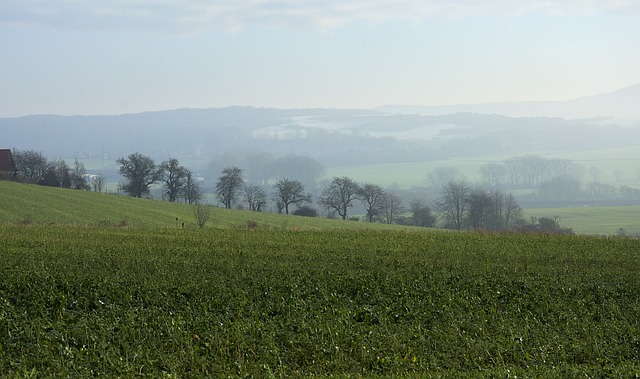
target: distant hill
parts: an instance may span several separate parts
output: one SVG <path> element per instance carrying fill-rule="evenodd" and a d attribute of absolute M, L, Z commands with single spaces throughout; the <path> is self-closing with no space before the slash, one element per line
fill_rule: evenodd
<path fill-rule="evenodd" d="M 609 93 L 583 97 L 563 102 L 559 101 L 502 102 L 479 104 L 470 104 L 435 106 L 418 106 L 388 105 L 375 108 L 375 110 L 391 113 L 430 115 L 443 115 L 463 112 L 485 114 L 495 114 L 513 117 L 556 117 L 572 119 L 603 117 L 619 120 L 640 120 L 640 83 Z"/>
<path fill-rule="evenodd" d="M 111 180 L 116 178 L 115 159 L 133 152 L 140 152 L 160 161 L 174 156 L 194 171 L 208 170 L 204 176 L 215 178 L 220 170 L 208 168 L 210 162 L 227 154 L 245 154 L 258 151 L 280 156 L 291 154 L 312 157 L 328 167 L 349 165 L 400 162 L 414 162 L 484 155 L 511 155 L 601 149 L 636 145 L 640 139 L 640 94 L 640 84 L 611 93 L 581 98 L 566 102 L 541 102 L 505 103 L 432 107 L 387 106 L 374 109 L 282 109 L 242 107 L 199 109 L 182 109 L 110 116 L 74 116 L 40 115 L 0 119 L 0 148 L 35 149 L 52 158 L 103 157 L 109 167 Z M 230 159 L 221 164 L 237 164 Z M 622 120 L 635 117 L 637 121 Z"/>

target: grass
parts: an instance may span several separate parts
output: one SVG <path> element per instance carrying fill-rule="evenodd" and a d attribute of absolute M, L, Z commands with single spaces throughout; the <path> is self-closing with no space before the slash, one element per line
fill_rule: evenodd
<path fill-rule="evenodd" d="M 534 217 L 557 217 L 561 225 L 572 228 L 577 234 L 596 234 L 615 235 L 619 228 L 624 228 L 628 234 L 640 234 L 640 206 L 613 206 L 609 207 L 591 207 L 569 208 L 552 208 L 524 209 L 525 218 Z"/>
<path fill-rule="evenodd" d="M 196 228 L 197 224 L 191 206 L 154 200 L 139 199 L 109 194 L 102 194 L 0 181 L 0 223 L 17 224 L 99 226 L 122 226 L 147 228 L 164 227 L 177 227 Z M 254 212 L 212 208 L 212 216 L 206 228 L 241 228 L 311 230 L 356 229 L 396 230 L 408 227 L 375 223 L 351 222 Z M 524 209 L 525 218 L 533 217 L 558 217 L 562 226 L 571 227 L 576 233 L 614 235 L 620 228 L 624 228 L 628 234 L 640 233 L 640 206 L 627 206 L 623 207 L 594 207 L 572 208 Z"/>
<path fill-rule="evenodd" d="M 581 236 L 503 235 L 387 230 L 268 230 L 144 228 L 115 228 L 0 225 L 0 377 L 34 376 L 53 377 L 75 376 L 274 377 L 324 376 L 351 377 L 547 377 L 633 377 L 640 372 L 640 240 Z"/>
<path fill-rule="evenodd" d="M 196 228 L 197 224 L 192 207 L 186 204 L 172 203 L 162 201 L 134 198 L 109 194 L 104 194 L 0 181 L 0 223 L 15 223 L 48 225 L 55 224 L 83 226 L 105 226 L 154 227 L 182 227 L 183 222 L 187 228 Z M 345 222 L 325 219 L 213 208 L 211 219 L 207 224 L 207 228 L 247 228 L 247 226 L 259 228 L 300 229 L 397 229 L 401 226 L 358 222 Z"/>

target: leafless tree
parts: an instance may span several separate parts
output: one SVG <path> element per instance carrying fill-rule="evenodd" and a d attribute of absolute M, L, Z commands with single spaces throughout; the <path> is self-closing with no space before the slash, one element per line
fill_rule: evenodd
<path fill-rule="evenodd" d="M 260 212 L 267 203 L 267 193 L 261 186 L 257 185 L 247 185 L 244 189 L 244 196 L 250 210 Z"/>
<path fill-rule="evenodd" d="M 87 181 L 86 175 L 86 171 L 83 163 L 82 163 L 76 158 L 74 161 L 74 166 L 71 172 L 70 178 L 71 180 L 71 188 L 81 190 L 90 190 L 91 188 L 90 184 Z"/>
<path fill-rule="evenodd" d="M 212 211 L 210 206 L 206 204 L 198 203 L 193 204 L 194 215 L 197 223 L 200 228 L 204 228 L 205 224 L 207 223 L 211 216 Z"/>
<path fill-rule="evenodd" d="M 595 166 L 593 166 L 589 168 L 589 174 L 590 174 L 592 178 L 594 183 L 599 183 L 600 179 L 602 175 L 602 172 L 600 168 Z"/>
<path fill-rule="evenodd" d="M 150 191 L 148 188 L 159 180 L 161 173 L 154 161 L 151 157 L 143 155 L 139 153 L 132 153 L 126 158 L 122 157 L 115 160 L 119 166 L 119 173 L 127 180 L 119 185 L 119 189 L 124 191 L 131 196 L 140 198 L 144 195 L 148 195 Z"/>
<path fill-rule="evenodd" d="M 381 212 L 385 223 L 390 224 L 394 222 L 400 214 L 404 212 L 403 201 L 401 197 L 396 194 L 392 192 L 386 192 L 383 197 L 382 208 Z"/>
<path fill-rule="evenodd" d="M 182 188 L 181 195 L 185 202 L 189 204 L 195 204 L 200 202 L 204 196 L 204 194 L 197 179 L 193 177 L 193 173 L 188 169 L 186 172 L 185 184 Z"/>
<path fill-rule="evenodd" d="M 425 180 L 430 187 L 435 190 L 439 190 L 448 183 L 455 180 L 461 180 L 462 176 L 459 171 L 456 167 L 438 167 L 428 173 Z"/>
<path fill-rule="evenodd" d="M 581 196 L 581 185 L 580 180 L 572 176 L 559 176 L 551 178 L 551 179 L 540 184 L 538 188 L 538 197 L 543 200 L 562 201 L 570 200 L 578 198 Z"/>
<path fill-rule="evenodd" d="M 281 179 L 273 186 L 275 201 L 284 205 L 285 214 L 289 214 L 289 205 L 298 205 L 308 203 L 311 201 L 311 195 L 305 192 L 304 184 L 297 180 Z"/>
<path fill-rule="evenodd" d="M 331 182 L 322 192 L 318 200 L 320 204 L 327 208 L 337 211 L 343 220 L 347 220 L 347 210 L 353 206 L 353 201 L 357 199 L 358 195 L 359 186 L 353 179 L 346 177 L 334 177 Z"/>
<path fill-rule="evenodd" d="M 243 170 L 234 166 L 223 169 L 222 174 L 219 178 L 216 187 L 216 192 L 218 197 L 225 207 L 230 210 L 240 193 L 244 185 Z"/>
<path fill-rule="evenodd" d="M 409 209 L 411 213 L 411 224 L 415 226 L 426 227 L 434 227 L 436 222 L 436 217 L 432 213 L 431 209 L 426 205 L 419 200 L 414 200 L 409 204 Z"/>
<path fill-rule="evenodd" d="M 481 188 L 476 188 L 469 191 L 466 197 L 466 202 L 468 206 L 467 216 L 468 218 L 470 227 L 476 230 L 483 229 L 487 227 L 488 222 L 492 215 L 492 211 L 494 211 L 492 197 L 488 191 Z"/>
<path fill-rule="evenodd" d="M 587 193 L 592 201 L 608 201 L 612 199 L 617 192 L 617 190 L 615 186 L 609 184 L 596 182 L 592 182 L 587 185 Z"/>
<path fill-rule="evenodd" d="M 289 154 L 282 157 L 275 159 L 273 163 L 273 171 L 277 179 L 285 179 L 296 180 L 302 183 L 307 188 L 313 189 L 317 187 L 317 182 L 325 173 L 325 168 L 321 163 L 314 159 L 309 157 L 291 154 Z"/>
<path fill-rule="evenodd" d="M 104 188 L 106 180 L 105 180 L 104 176 L 99 174 L 100 175 L 94 175 L 91 179 L 91 185 L 93 189 L 94 192 L 101 192 Z"/>
<path fill-rule="evenodd" d="M 373 219 L 380 214 L 383 208 L 384 197 L 385 191 L 381 186 L 373 184 L 367 183 L 360 186 L 358 193 L 358 197 L 364 206 L 367 213 L 367 218 L 369 222 L 373 222 Z"/>
<path fill-rule="evenodd" d="M 480 171 L 481 177 L 484 183 L 490 188 L 497 188 L 502 185 L 507 172 L 507 170 L 504 164 L 496 163 L 489 163 L 481 166 Z"/>
<path fill-rule="evenodd" d="M 17 173 L 17 176 L 21 179 L 33 183 L 37 183 L 43 179 L 48 169 L 48 160 L 42 153 L 34 150 L 14 150 L 12 155 Z"/>
<path fill-rule="evenodd" d="M 501 200 L 499 203 L 499 213 L 501 220 L 501 229 L 510 229 L 516 226 L 522 218 L 522 209 L 519 205 L 514 195 L 509 193 L 509 194 L 501 194 Z"/>
<path fill-rule="evenodd" d="M 451 181 L 446 185 L 444 186 L 436 203 L 436 207 L 443 217 L 445 227 L 452 228 L 458 230 L 462 230 L 468 207 L 467 197 L 470 191 L 470 187 L 465 183 L 461 181 Z"/>
<path fill-rule="evenodd" d="M 160 180 L 164 183 L 163 186 L 165 194 L 170 202 L 174 202 L 177 201 L 186 184 L 188 171 L 186 168 L 180 165 L 178 160 L 174 158 L 170 158 L 170 159 L 161 163 L 159 168 L 160 174 Z"/>

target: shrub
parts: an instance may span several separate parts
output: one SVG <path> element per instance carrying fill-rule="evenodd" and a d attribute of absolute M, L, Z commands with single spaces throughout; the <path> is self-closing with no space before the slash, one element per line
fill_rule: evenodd
<path fill-rule="evenodd" d="M 311 207 L 307 206 L 303 206 L 295 210 L 292 215 L 311 217 L 318 217 L 318 213 L 317 210 Z"/>

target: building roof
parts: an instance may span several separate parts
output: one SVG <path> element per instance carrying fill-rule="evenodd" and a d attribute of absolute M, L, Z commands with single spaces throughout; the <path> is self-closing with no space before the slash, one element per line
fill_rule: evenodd
<path fill-rule="evenodd" d="M 13 161 L 11 151 L 10 149 L 0 149 L 0 172 L 9 172 L 13 173 L 15 170 L 14 162 Z"/>

